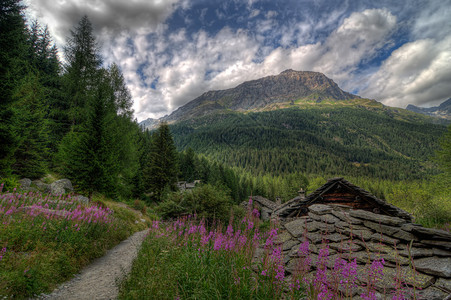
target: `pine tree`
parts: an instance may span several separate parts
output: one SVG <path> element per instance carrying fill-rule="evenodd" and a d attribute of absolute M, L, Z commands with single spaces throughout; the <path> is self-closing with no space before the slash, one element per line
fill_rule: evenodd
<path fill-rule="evenodd" d="M 17 148 L 18 138 L 15 134 L 14 129 L 14 115 L 13 104 L 16 99 L 13 97 L 14 91 L 23 77 L 28 73 L 28 65 L 26 60 L 27 52 L 27 31 L 23 14 L 24 6 L 20 5 L 21 0 L 1 0 L 0 3 L 0 176 L 7 176 L 11 174 L 11 167 L 14 162 L 14 154 Z"/>
<path fill-rule="evenodd" d="M 102 62 L 100 56 L 97 44 L 94 37 L 92 25 L 87 16 L 84 16 L 75 28 L 68 39 L 67 45 L 64 49 L 66 60 L 66 64 L 64 65 L 65 73 L 63 79 L 63 83 L 66 94 L 66 100 L 69 105 L 69 118 L 72 126 L 76 126 L 82 124 L 85 119 L 86 113 L 85 109 L 87 100 L 90 96 L 89 94 L 95 89 L 95 85 L 97 78 L 97 72 L 100 68 Z"/>
<path fill-rule="evenodd" d="M 47 147 L 48 129 L 45 117 L 44 90 L 40 84 L 38 75 L 29 73 L 22 81 L 15 91 L 12 99 L 16 99 L 13 108 L 15 112 L 14 127 L 14 134 L 18 137 L 17 148 L 14 154 L 15 161 L 13 165 L 13 172 L 23 177 L 38 178 L 45 174 L 46 168 L 45 158 L 47 157 Z"/>
<path fill-rule="evenodd" d="M 143 175 L 146 181 L 145 184 L 147 191 L 153 194 L 152 198 L 156 201 L 161 201 L 163 194 L 166 189 L 174 189 L 177 178 L 178 168 L 177 153 L 169 127 L 167 124 L 163 123 L 153 135 L 150 152 L 148 158 L 148 164 L 143 171 Z"/>

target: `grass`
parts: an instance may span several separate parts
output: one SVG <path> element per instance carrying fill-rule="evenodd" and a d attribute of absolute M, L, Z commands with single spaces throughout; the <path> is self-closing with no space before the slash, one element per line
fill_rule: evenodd
<path fill-rule="evenodd" d="M 155 221 L 133 265 L 131 273 L 121 284 L 119 299 L 346 299 L 354 299 L 356 291 L 362 299 L 378 299 L 377 286 L 384 282 L 385 262 L 381 255 L 372 258 L 368 257 L 367 265 L 358 265 L 356 259 L 351 256 L 352 252 L 331 256 L 327 242 L 322 243 L 318 255 L 310 253 L 310 244 L 305 236 L 297 251 L 297 258 L 294 267 L 290 269 L 291 275 L 287 276 L 281 245 L 277 242 L 278 234 L 277 224 L 272 223 L 267 232 L 261 232 L 257 210 L 249 211 L 242 221 L 230 222 L 226 229 L 219 224 L 211 226 L 209 231 L 203 221 L 187 217 L 171 222 L 162 223 Z M 382 296 L 386 299 L 410 299 L 415 292 L 398 273 L 391 293 Z"/>
<path fill-rule="evenodd" d="M 68 279 L 94 258 L 102 256 L 107 250 L 126 238 L 135 231 L 146 228 L 150 222 L 148 216 L 140 215 L 124 206 L 100 196 L 95 197 L 93 203 L 85 206 L 71 200 L 70 195 L 60 196 L 53 196 L 35 192 L 2 191 L 4 185 L 0 185 L 0 298 L 26 298 L 50 291 L 60 283 Z"/>

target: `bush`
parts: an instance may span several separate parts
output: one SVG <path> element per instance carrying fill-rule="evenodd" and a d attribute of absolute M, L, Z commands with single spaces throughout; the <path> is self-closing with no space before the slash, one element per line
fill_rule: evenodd
<path fill-rule="evenodd" d="M 206 184 L 189 191 L 173 193 L 169 194 L 165 200 L 157 207 L 157 211 L 159 211 L 163 218 L 173 218 L 185 214 L 196 214 L 200 218 L 211 220 L 215 219 L 227 222 L 229 218 L 229 213 L 232 203 L 230 196 L 223 189 Z"/>

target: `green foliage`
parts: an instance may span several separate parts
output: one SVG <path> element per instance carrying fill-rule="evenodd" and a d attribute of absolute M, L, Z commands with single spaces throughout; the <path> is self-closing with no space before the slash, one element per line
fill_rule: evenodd
<path fill-rule="evenodd" d="M 200 218 L 203 218 L 211 220 L 220 220 L 223 222 L 227 222 L 229 218 L 229 214 L 231 207 L 231 200 L 229 195 L 223 190 L 211 185 L 206 184 L 191 190 L 182 193 L 178 192 L 169 194 L 165 200 L 161 203 L 157 209 L 164 218 L 175 218 L 179 216 L 187 214 L 196 215 Z"/>
<path fill-rule="evenodd" d="M 101 256 L 110 248 L 124 239 L 134 231 L 144 229 L 148 224 L 144 223 L 134 224 L 139 217 L 130 210 L 105 199 L 101 200 L 108 208 L 93 204 L 88 207 L 67 201 L 69 199 L 34 193 L 28 193 L 26 197 L 16 192 L 5 194 L 0 191 L 0 298 L 8 299 L 12 298 L 25 299 L 44 292 L 50 292 L 60 283 L 68 279 L 94 258 Z M 62 213 L 69 214 L 68 218 L 61 217 Z M 34 206 L 33 210 L 23 208 Z"/>
<path fill-rule="evenodd" d="M 437 159 L 439 163 L 442 170 L 448 174 L 449 178 L 451 178 L 451 126 L 450 124 L 447 131 L 442 138 L 440 144 L 441 148 L 437 152 Z"/>
<path fill-rule="evenodd" d="M 24 78 L 17 88 L 13 96 L 16 100 L 13 107 L 15 114 L 15 134 L 18 138 L 17 145 L 17 149 L 14 156 L 15 162 L 13 165 L 13 172 L 23 177 L 38 178 L 45 174 L 46 168 L 45 160 L 47 157 L 47 147 L 48 129 L 45 117 L 46 106 L 44 108 L 44 91 L 38 80 L 38 76 L 30 73 Z"/>
<path fill-rule="evenodd" d="M 237 113 L 217 114 L 175 124 L 171 127 L 177 147 L 182 150 L 190 146 L 195 152 L 204 154 L 211 159 L 229 166 L 236 166 L 256 174 L 282 175 L 295 172 L 311 175 L 336 176 L 336 175 L 359 176 L 399 180 L 421 178 L 426 175 L 437 173 L 435 167 L 425 164 L 438 146 L 437 139 L 444 131 L 444 126 L 411 121 L 397 120 L 387 111 L 353 107 L 316 107 L 302 109 L 294 108 L 247 114 Z"/>
<path fill-rule="evenodd" d="M 145 187 L 148 192 L 152 193 L 152 197 L 154 201 L 161 201 L 165 190 L 174 190 L 177 181 L 178 167 L 178 159 L 176 150 L 168 124 L 162 124 L 153 135 L 145 166 L 143 172 Z"/>

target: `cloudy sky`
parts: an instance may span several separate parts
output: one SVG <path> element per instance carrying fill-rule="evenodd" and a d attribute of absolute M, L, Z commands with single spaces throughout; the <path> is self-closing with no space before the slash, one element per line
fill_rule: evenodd
<path fill-rule="evenodd" d="M 434 106 L 451 97 L 451 0 L 271 0 L 24 0 L 28 7 L 28 16 L 48 25 L 54 39 L 61 50 L 72 29 L 85 14 L 93 24 L 96 36 L 101 45 L 105 64 L 115 62 L 121 67 L 134 100 L 135 117 L 140 121 L 150 117 L 157 118 L 169 113 L 207 91 L 234 87 L 244 81 L 277 74 L 286 69 L 322 72 L 339 84 L 342 89 L 393 106 L 404 108 L 410 103 L 422 106 Z"/>

